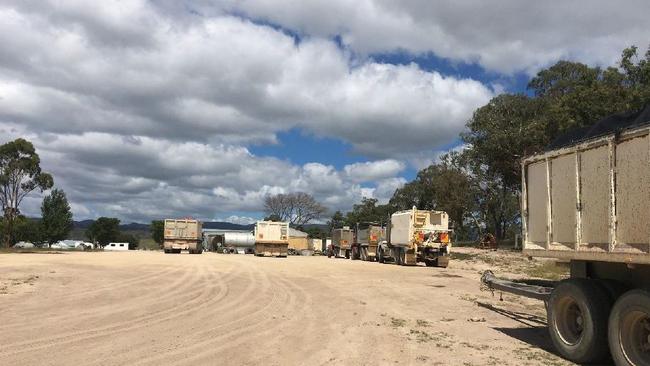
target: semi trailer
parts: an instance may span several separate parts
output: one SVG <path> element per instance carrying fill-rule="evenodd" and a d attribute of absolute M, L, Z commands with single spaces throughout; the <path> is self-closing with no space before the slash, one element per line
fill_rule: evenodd
<path fill-rule="evenodd" d="M 192 219 L 166 219 L 164 222 L 164 239 L 163 243 L 164 253 L 181 253 L 182 250 L 187 250 L 191 254 L 201 254 L 203 250 L 202 237 L 202 225 L 200 221 Z"/>
<path fill-rule="evenodd" d="M 650 107 L 639 112 L 615 115 L 605 118 L 589 129 L 560 139 L 546 152 L 524 159 L 522 163 L 522 192 L 521 207 L 524 256 L 552 258 L 569 263 L 570 273 L 568 279 L 542 286 L 500 279 L 490 272 L 483 274 L 482 281 L 488 288 L 543 300 L 546 304 L 549 335 L 559 354 L 576 363 L 608 362 L 610 356 L 616 365 L 650 365 L 650 226 Z"/>
<path fill-rule="evenodd" d="M 381 225 L 370 223 L 357 223 L 355 230 L 354 241 L 352 247 L 352 251 L 351 255 L 352 259 L 360 259 L 366 261 L 375 261 L 377 257 L 376 255 L 378 246 L 380 241 L 384 240 L 385 234 L 385 228 Z"/>
<path fill-rule="evenodd" d="M 332 230 L 332 240 L 331 244 L 328 248 L 328 258 L 334 257 L 337 258 L 350 258 L 352 244 L 354 241 L 354 231 L 348 226 L 344 226 L 343 228 L 337 229 Z"/>
<path fill-rule="evenodd" d="M 428 266 L 448 267 L 451 246 L 448 223 L 449 219 L 447 213 L 443 211 L 433 211 L 419 210 L 414 207 L 410 210 L 400 211 L 392 214 L 386 230 L 386 240 L 380 242 L 377 248 L 377 262 L 384 263 L 389 261 L 401 265 L 415 265 L 419 262 L 423 262 Z"/>
<path fill-rule="evenodd" d="M 254 234 L 255 236 L 255 255 L 260 256 L 283 257 L 287 257 L 289 241 L 289 224 L 286 222 L 258 221 L 255 226 Z"/>

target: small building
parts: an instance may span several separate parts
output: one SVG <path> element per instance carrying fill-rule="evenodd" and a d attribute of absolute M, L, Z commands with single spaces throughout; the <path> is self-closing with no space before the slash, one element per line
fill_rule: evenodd
<path fill-rule="evenodd" d="M 110 243 L 102 248 L 106 251 L 128 251 L 129 249 L 129 243 Z"/>
<path fill-rule="evenodd" d="M 309 244 L 308 238 L 308 234 L 304 232 L 291 228 L 289 228 L 289 243 L 288 248 L 294 249 L 298 251 L 306 249 L 310 249 Z"/>
<path fill-rule="evenodd" d="M 325 252 L 325 244 L 324 246 L 325 241 L 323 239 L 317 238 L 311 238 L 313 239 L 309 239 L 309 249 L 316 251 Z"/>

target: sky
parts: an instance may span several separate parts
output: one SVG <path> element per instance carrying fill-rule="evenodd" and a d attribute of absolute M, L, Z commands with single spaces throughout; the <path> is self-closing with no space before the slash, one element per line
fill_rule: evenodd
<path fill-rule="evenodd" d="M 526 81 L 539 70 L 565 58 L 595 66 L 615 65 L 623 49 L 634 44 L 646 50 L 650 26 L 645 18 L 650 10 L 648 1 L 580 1 L 456 0 L 452 1 L 406 0 L 309 1 L 269 0 L 133 0 L 96 2 L 83 0 L 0 0 L 0 144 L 21 137 L 33 142 L 41 158 L 42 169 L 54 175 L 55 186 L 66 191 L 76 220 L 108 216 L 127 222 L 147 222 L 153 219 L 191 216 L 199 219 L 249 223 L 262 217 L 264 197 L 278 193 L 307 192 L 332 211 L 346 210 L 366 196 L 385 203 L 396 190 L 444 153 L 461 145 L 458 137 L 474 110 L 501 92 L 526 92 Z M 38 216 L 42 194 L 31 194 L 20 208 L 27 216 Z"/>

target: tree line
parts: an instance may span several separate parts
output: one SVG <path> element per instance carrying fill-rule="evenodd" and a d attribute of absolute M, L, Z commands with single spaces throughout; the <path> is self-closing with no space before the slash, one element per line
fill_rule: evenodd
<path fill-rule="evenodd" d="M 2 216 L 0 220 L 1 246 L 9 247 L 20 241 L 53 244 L 68 237 L 74 225 L 71 209 L 64 191 L 56 188 L 52 189 L 54 185 L 54 180 L 51 174 L 43 171 L 40 166 L 40 158 L 32 143 L 21 138 L 0 145 L 0 207 L 2 211 Z M 131 249 L 138 247 L 138 238 L 131 234 L 120 232 L 119 227 L 120 221 L 116 218 L 101 217 L 91 223 L 84 235 L 91 241 L 103 247 L 110 242 L 128 242 Z M 40 218 L 27 218 L 20 210 L 20 205 L 29 194 L 35 191 L 42 193 L 49 190 L 51 192 L 43 198 Z"/>
<path fill-rule="evenodd" d="M 602 118 L 615 113 L 640 109 L 650 102 L 650 48 L 644 55 L 640 55 L 637 46 L 623 49 L 618 65 L 605 68 L 589 66 L 578 62 L 562 61 L 540 71 L 528 81 L 526 93 L 502 93 L 475 111 L 460 136 L 462 148 L 444 155 L 437 162 L 418 172 L 415 179 L 395 191 L 388 203 L 384 205 L 377 204 L 377 200 L 365 198 L 347 213 L 335 212 L 328 223 L 330 228 L 353 224 L 360 221 L 379 222 L 393 212 L 416 207 L 420 209 L 443 210 L 449 214 L 457 240 L 474 240 L 486 232 L 494 234 L 498 239 L 511 238 L 520 230 L 519 204 L 521 187 L 521 159 L 540 151 L 558 136 L 568 131 L 592 125 Z"/>

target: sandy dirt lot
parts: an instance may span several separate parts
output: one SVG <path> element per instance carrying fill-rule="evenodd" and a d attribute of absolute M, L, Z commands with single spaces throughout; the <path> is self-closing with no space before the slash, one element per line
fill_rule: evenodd
<path fill-rule="evenodd" d="M 472 249 L 458 249 L 458 258 L 452 261 L 448 269 L 399 266 L 321 257 L 260 258 L 247 255 L 224 255 L 209 253 L 198 255 L 166 255 L 160 252 L 28 254 L 0 254 L 0 332 L 3 336 L 0 351 L 0 365 L 472 365 L 560 365 L 571 364 L 554 355 L 547 335 L 543 303 L 510 296 L 500 297 L 479 289 L 480 271 L 489 268 L 512 277 L 523 276 L 545 263 L 529 262 L 517 253 L 482 252 Z"/>

